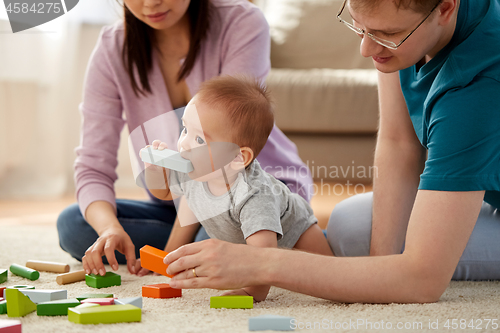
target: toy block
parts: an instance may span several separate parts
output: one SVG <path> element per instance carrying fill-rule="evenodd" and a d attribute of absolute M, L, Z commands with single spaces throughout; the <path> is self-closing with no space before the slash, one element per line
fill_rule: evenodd
<path fill-rule="evenodd" d="M 61 274 L 56 277 L 56 282 L 61 285 L 68 284 L 85 280 L 85 276 L 86 276 L 85 270 L 82 270 L 78 271 L 66 273 Z"/>
<path fill-rule="evenodd" d="M 113 294 L 86 294 L 76 297 L 80 302 L 83 300 L 90 298 L 113 298 Z"/>
<path fill-rule="evenodd" d="M 141 157 L 142 161 L 148 163 L 156 165 L 162 167 L 185 173 L 188 173 L 194 170 L 192 163 L 188 160 L 181 157 L 180 153 L 176 151 L 168 149 L 159 150 L 157 149 L 153 149 L 151 146 L 141 149 Z"/>
<path fill-rule="evenodd" d="M 4 289 L 5 291 L 6 287 L 0 287 L 0 295 L 4 298 L 5 298 L 4 295 Z"/>
<path fill-rule="evenodd" d="M 36 304 L 31 301 L 28 297 L 24 295 L 17 289 L 6 289 L 7 313 L 9 317 L 22 317 L 36 310 Z"/>
<path fill-rule="evenodd" d="M 66 299 L 64 300 L 59 300 L 41 303 L 37 304 L 36 308 L 38 316 L 47 316 L 68 315 L 68 309 L 80 305 L 80 302 L 76 299 Z"/>
<path fill-rule="evenodd" d="M 3 283 L 7 281 L 8 279 L 8 270 L 6 269 L 0 269 L 0 283 Z"/>
<path fill-rule="evenodd" d="M 16 285 L 14 286 L 10 286 L 3 288 L 3 294 L 2 294 L 4 299 L 6 299 L 6 289 L 35 289 L 35 287 L 34 286 L 26 285 Z"/>
<path fill-rule="evenodd" d="M 130 304 L 142 309 L 142 304 L 143 302 L 142 297 L 130 297 L 132 298 L 127 298 L 115 299 L 115 304 L 118 305 L 122 304 L 120 305 Z"/>
<path fill-rule="evenodd" d="M 78 324 L 92 324 L 109 323 L 132 322 L 141 322 L 141 309 L 129 304 L 125 305 L 115 305 L 94 307 L 82 308 L 77 309 L 73 308 L 69 309 L 68 314 L 68 320 Z"/>
<path fill-rule="evenodd" d="M 30 260 L 26 262 L 26 267 L 39 271 L 42 271 L 58 273 L 66 273 L 70 271 L 70 266 L 67 264 L 54 262 L 44 261 Z"/>
<path fill-rule="evenodd" d="M 291 326 L 291 321 L 295 318 L 275 315 L 260 315 L 262 316 L 253 317 L 249 318 L 249 331 L 262 331 L 267 330 L 286 331 L 290 331 L 295 330 Z"/>
<path fill-rule="evenodd" d="M 19 289 L 23 294 L 29 297 L 32 302 L 36 303 L 40 303 L 52 301 L 57 300 L 67 299 L 67 290 L 52 290 L 30 289 Z"/>
<path fill-rule="evenodd" d="M 22 331 L 22 326 L 21 321 L 17 320 L 1 320 L 0 318 L 0 333 L 21 333 Z"/>
<path fill-rule="evenodd" d="M 2 301 L 0 301 L 0 314 L 7 314 L 7 304 L 6 300 L 2 299 Z"/>
<path fill-rule="evenodd" d="M 100 304 L 92 303 L 83 303 L 73 308 L 78 309 L 90 307 L 96 307 L 101 306 Z"/>
<path fill-rule="evenodd" d="M 87 285 L 94 288 L 103 288 L 113 286 L 120 286 L 121 284 L 121 276 L 115 273 L 111 272 L 106 272 L 105 276 L 97 275 L 94 274 L 86 275 L 85 280 Z"/>
<path fill-rule="evenodd" d="M 158 284 L 143 286 L 142 289 L 142 296 L 144 297 L 157 298 L 168 298 L 181 297 L 182 295 L 182 290 L 180 289 L 175 289 L 171 288 L 169 284 L 163 283 L 165 284 Z"/>
<path fill-rule="evenodd" d="M 143 246 L 140 250 L 141 267 L 145 268 L 149 270 L 168 277 L 174 277 L 166 273 L 167 266 L 163 261 L 164 258 L 168 253 L 159 249 L 152 247 L 148 245 Z"/>
<path fill-rule="evenodd" d="M 33 281 L 38 279 L 40 275 L 38 271 L 31 269 L 27 267 L 16 264 L 12 264 L 10 267 L 10 271 L 14 274 L 24 277 Z"/>
<path fill-rule="evenodd" d="M 114 298 L 88 298 L 86 299 L 81 301 L 82 304 L 88 303 L 92 303 L 101 305 L 105 306 L 110 305 L 115 305 Z"/>
<path fill-rule="evenodd" d="M 236 309 L 253 308 L 253 297 L 251 296 L 229 295 L 227 296 L 215 296 L 210 298 L 210 308 L 229 308 Z"/>

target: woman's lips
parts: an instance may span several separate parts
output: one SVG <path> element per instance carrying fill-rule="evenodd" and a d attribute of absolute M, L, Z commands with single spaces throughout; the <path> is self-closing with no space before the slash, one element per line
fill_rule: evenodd
<path fill-rule="evenodd" d="M 166 11 L 166 12 L 154 14 L 152 15 L 146 15 L 149 19 L 149 20 L 153 22 L 157 22 L 161 21 L 165 18 L 169 11 Z"/>
<path fill-rule="evenodd" d="M 373 60 L 378 63 L 385 63 L 389 61 L 391 58 L 392 60 L 392 56 L 388 57 L 380 57 L 372 56 Z"/>

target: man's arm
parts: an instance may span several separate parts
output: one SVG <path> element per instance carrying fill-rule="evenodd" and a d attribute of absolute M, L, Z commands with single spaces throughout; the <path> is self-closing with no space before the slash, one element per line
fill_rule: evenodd
<path fill-rule="evenodd" d="M 414 202 L 419 182 L 419 176 L 423 170 L 425 159 L 425 150 L 421 145 L 414 131 L 400 86 L 399 73 L 386 74 L 379 73 L 380 120 L 374 165 L 376 170 L 373 182 L 374 186 L 371 245 L 370 255 L 386 255 L 400 253 L 402 248 L 410 215 Z"/>
<path fill-rule="evenodd" d="M 371 257 L 332 257 L 310 254 L 305 252 L 247 246 L 212 240 L 186 245 L 171 253 L 164 260 L 169 265 L 168 274 L 177 274 L 170 283 L 173 288 L 213 288 L 217 289 L 236 288 L 252 285 L 271 285 L 314 296 L 341 302 L 390 303 L 419 303 L 434 302 L 438 300 L 447 287 L 470 236 L 480 211 L 485 191 L 467 192 L 418 191 L 408 227 L 405 251 L 401 254 Z M 185 271 L 195 266 L 202 277 L 194 279 Z"/>

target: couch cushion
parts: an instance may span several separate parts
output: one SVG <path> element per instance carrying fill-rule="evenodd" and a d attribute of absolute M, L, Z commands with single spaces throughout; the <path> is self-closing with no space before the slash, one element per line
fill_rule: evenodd
<path fill-rule="evenodd" d="M 359 52 L 360 38 L 336 19 L 336 15 L 342 4 L 342 0 L 267 0 L 263 8 L 265 16 L 269 23 L 271 34 L 271 59 L 272 67 L 281 68 L 309 69 L 316 68 L 348 69 L 357 68 L 373 68 L 372 59 L 362 57 Z"/>
<path fill-rule="evenodd" d="M 356 69 L 351 70 L 317 69 L 304 70 L 290 69 L 280 69 L 272 68 L 266 82 L 270 90 L 275 103 L 275 121 L 278 127 L 286 133 L 321 133 L 326 134 L 351 133 L 376 133 L 378 124 L 377 70 Z"/>

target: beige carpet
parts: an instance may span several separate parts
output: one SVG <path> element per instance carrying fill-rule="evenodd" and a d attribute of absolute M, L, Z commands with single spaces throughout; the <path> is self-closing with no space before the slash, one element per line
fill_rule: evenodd
<path fill-rule="evenodd" d="M 486 323 L 485 319 L 495 319 L 500 326 L 500 282 L 452 282 L 440 301 L 434 304 L 399 304 L 381 305 L 359 304 L 340 304 L 299 294 L 273 287 L 267 300 L 254 305 L 254 309 L 244 310 L 227 310 L 209 309 L 209 297 L 220 293 L 215 290 L 184 290 L 182 298 L 162 300 L 143 298 L 142 323 L 101 325 L 79 325 L 69 322 L 66 317 L 38 317 L 35 312 L 21 318 L 24 333 L 31 332 L 164 332 L 248 332 L 248 317 L 266 314 L 273 314 L 294 317 L 302 328 L 295 331 L 317 332 L 334 331 L 349 331 L 354 332 L 372 329 L 380 332 L 398 330 L 398 325 L 407 331 L 415 332 L 434 331 L 429 329 L 429 323 L 438 321 L 439 331 L 485 331 Z M 0 225 L 0 268 L 8 268 L 11 263 L 24 264 L 26 260 L 33 259 L 66 262 L 70 264 L 72 270 L 81 269 L 81 264 L 62 251 L 58 245 L 57 233 L 53 225 L 13 225 L 8 223 Z M 142 285 L 165 282 L 169 279 L 152 275 L 141 278 L 128 274 L 125 267 L 120 267 L 119 273 L 122 277 L 122 286 L 103 289 L 98 291 L 112 293 L 117 297 L 127 297 L 140 296 Z M 55 281 L 55 273 L 41 273 L 40 279 L 33 282 L 17 276 L 12 276 L 9 271 L 9 280 L 0 286 L 20 284 L 31 284 L 40 289 L 62 289 Z M 479 329 L 479 319 L 483 319 L 481 329 L 447 330 L 444 326 L 447 319 L 458 319 L 457 324 L 460 325 L 460 319 L 466 319 L 467 326 L 473 318 L 475 327 Z M 68 290 L 68 297 L 73 297 L 98 290 L 88 287 L 83 281 L 61 287 Z M 488 331 L 500 332 L 500 327 L 495 330 L 490 323 Z M 7 319 L 7 315 L 0 315 L 0 319 Z M 316 321 L 316 329 L 312 328 Z"/>

